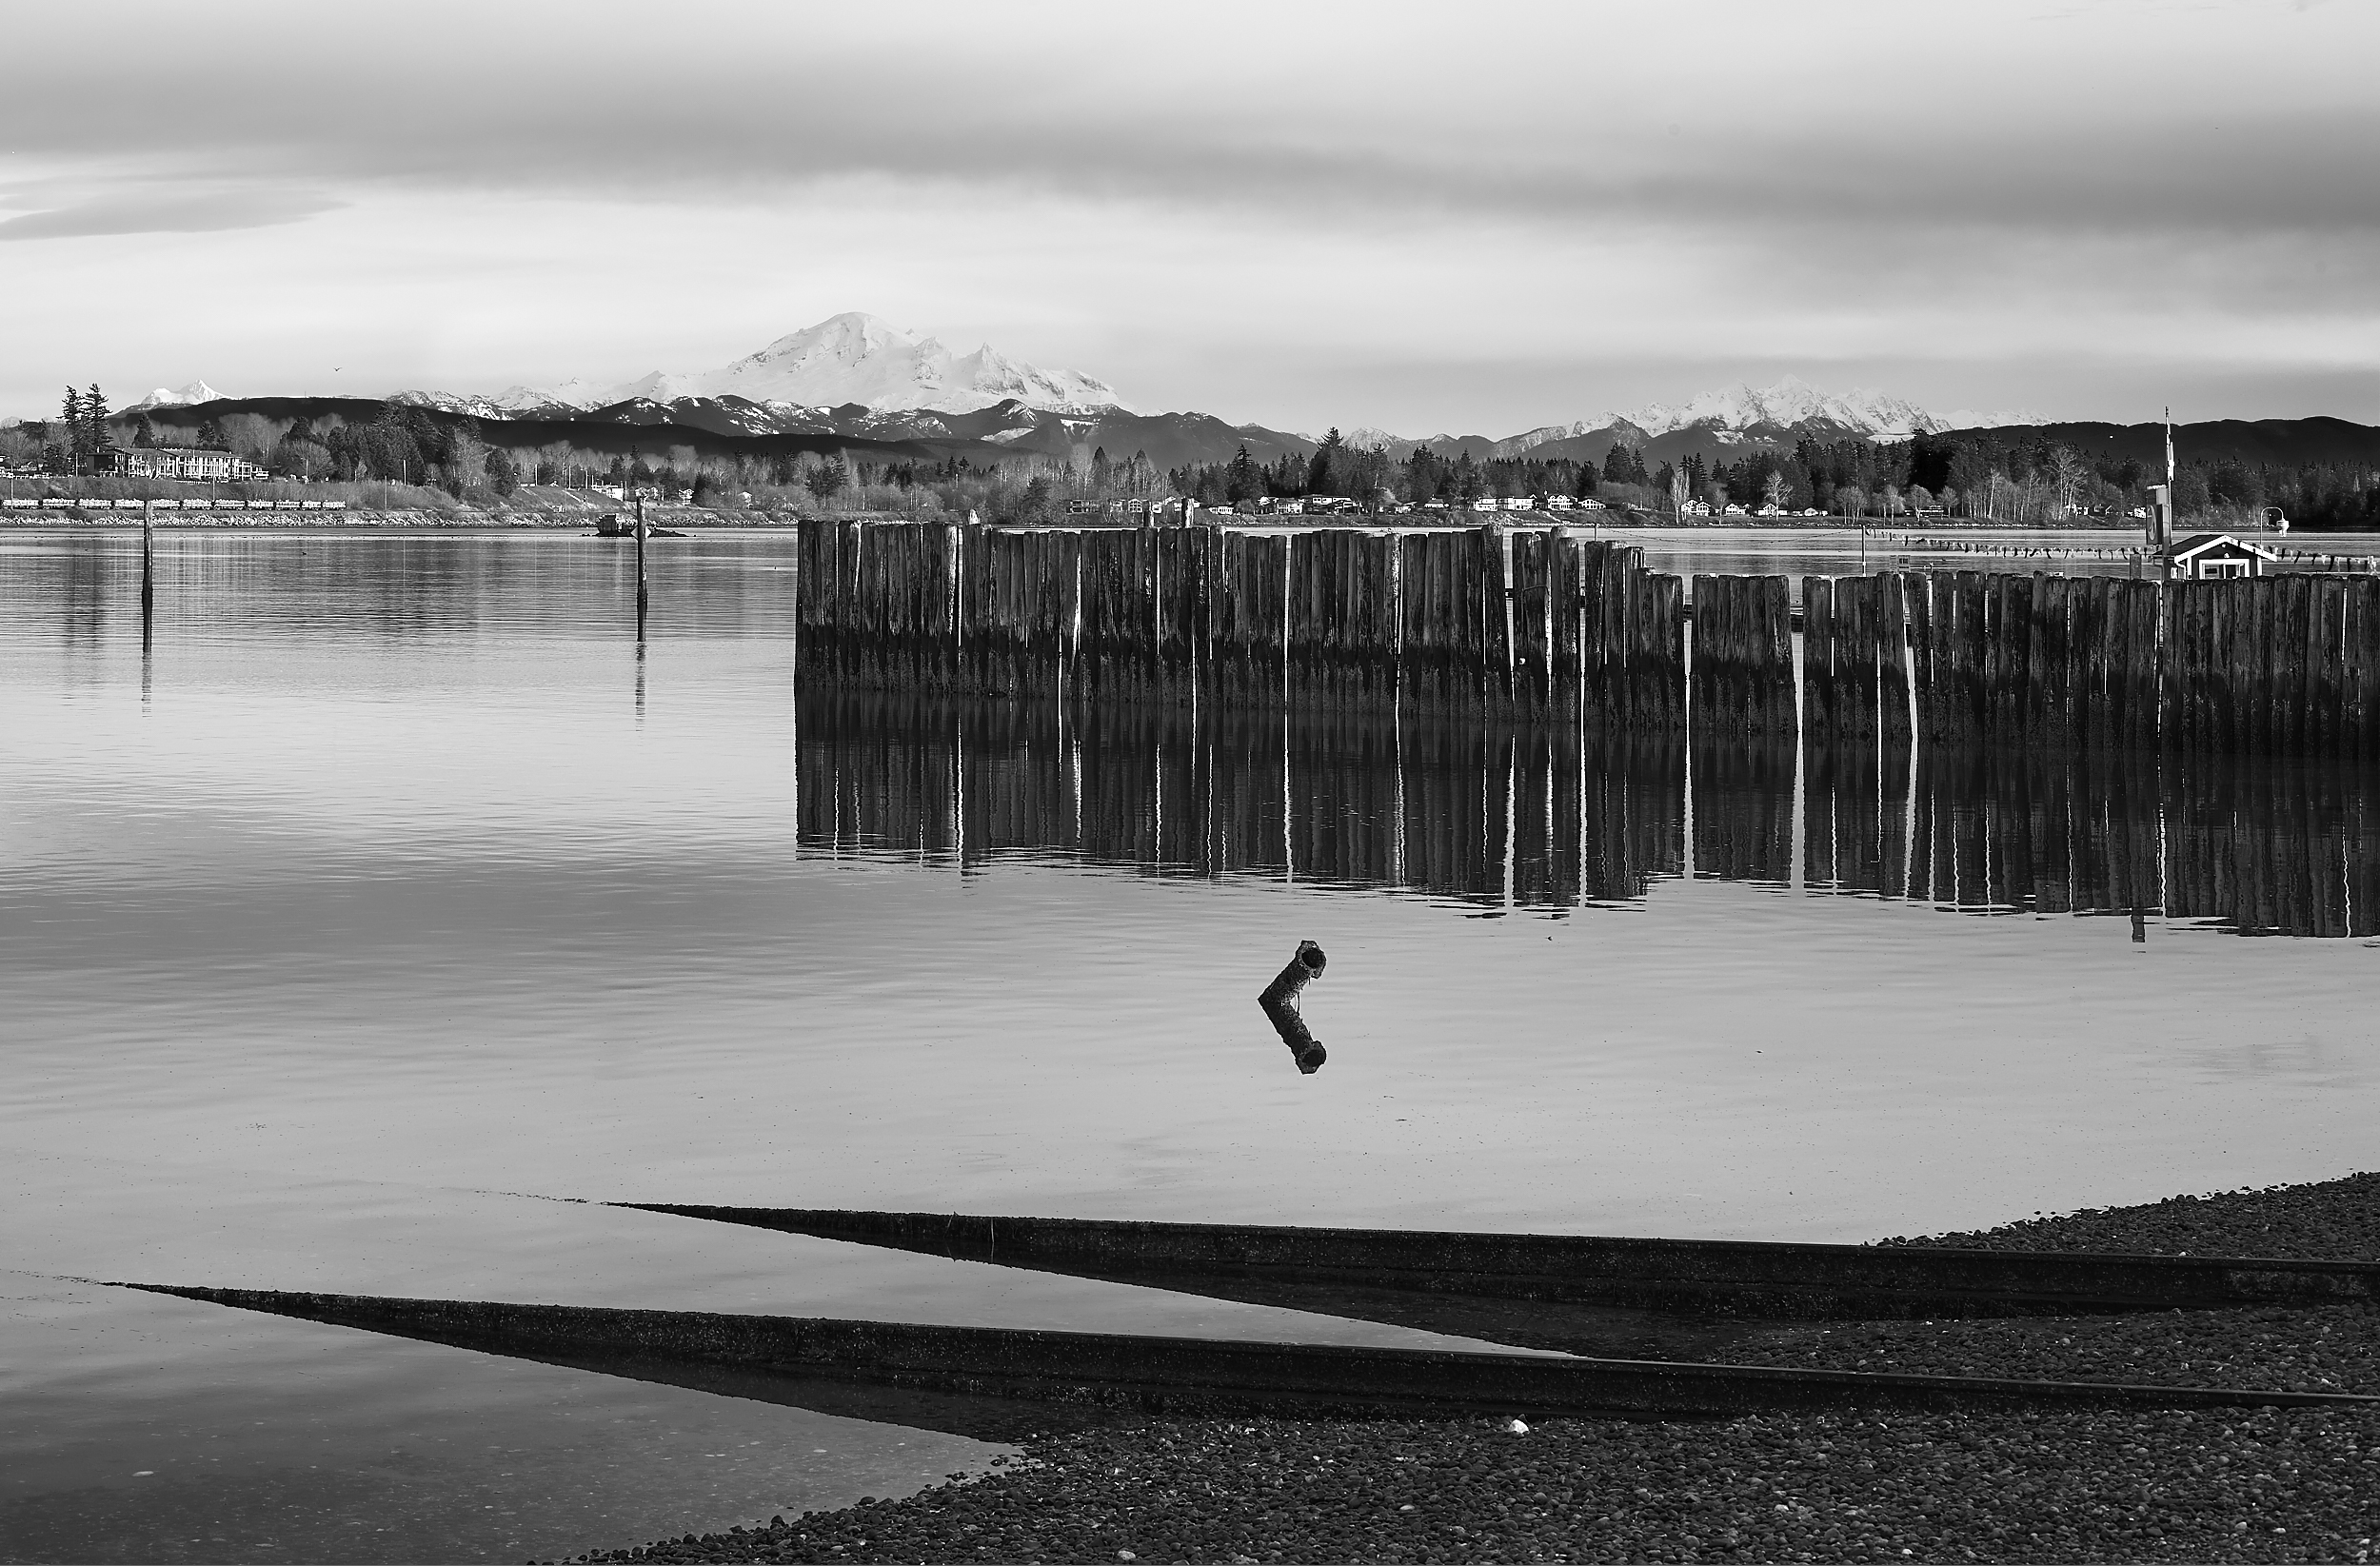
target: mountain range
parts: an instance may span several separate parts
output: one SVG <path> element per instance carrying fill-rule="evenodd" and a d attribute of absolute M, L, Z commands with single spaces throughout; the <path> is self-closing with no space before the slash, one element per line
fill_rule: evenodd
<path fill-rule="evenodd" d="M 619 386 L 580 379 L 487 394 L 407 390 L 388 400 L 482 422 L 498 444 L 533 445 L 558 440 L 599 448 L 648 448 L 663 442 L 727 451 L 754 442 L 771 448 L 833 449 L 839 443 L 982 462 L 1009 455 L 1084 461 L 1098 447 L 1120 459 L 1140 452 L 1161 468 L 1227 461 L 1242 444 L 1260 463 L 1314 449 L 1317 437 L 1191 412 L 1138 413 L 1109 383 L 1073 370 L 1046 370 L 983 345 L 965 354 L 870 315 L 848 311 L 780 338 L 755 352 L 711 370 L 653 372 Z M 1384 447 L 1398 459 L 1423 446 L 1444 457 L 1603 460 L 1616 443 L 1636 446 L 1652 466 L 1696 454 L 1719 462 L 1747 447 L 1790 447 L 1800 439 L 1889 441 L 1958 429 L 2039 429 L 2050 422 L 2027 412 L 1934 411 L 1872 389 L 1832 393 L 1789 375 L 1763 388 L 1743 385 L 1498 437 L 1444 433 L 1418 438 L 1360 427 L 1342 435 L 1352 445 Z M 127 411 L 175 412 L 227 400 L 202 381 L 175 389 L 160 388 Z M 274 398 L 243 401 L 251 408 L 328 400 Z"/>

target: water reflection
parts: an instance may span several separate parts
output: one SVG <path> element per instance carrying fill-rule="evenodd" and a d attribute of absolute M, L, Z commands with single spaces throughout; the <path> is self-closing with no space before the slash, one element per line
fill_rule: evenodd
<path fill-rule="evenodd" d="M 1167 877 L 1252 877 L 1418 893 L 1492 908 L 1558 908 L 1641 898 L 1653 881 L 1683 870 L 1684 756 L 1677 744 L 1615 744 L 1536 729 L 1342 715 L 1296 719 L 1121 705 L 1074 713 L 1056 706 L 817 693 L 799 697 L 800 843 L 812 851 L 902 854 L 974 869 L 1003 857 L 1063 858 Z"/>
<path fill-rule="evenodd" d="M 1824 895 L 1863 895 L 1964 912 L 2139 915 L 2205 922 L 2245 934 L 2362 937 L 2380 927 L 2380 784 L 2352 764 L 2107 752 L 2054 756 L 2008 750 L 1724 743 L 1625 743 L 1537 727 L 1357 715 L 1207 715 L 1133 704 L 1077 711 L 1057 705 L 818 693 L 797 698 L 801 843 L 811 852 L 901 855 L 974 871 L 1005 857 L 1069 860 L 1160 876 L 1256 878 L 1418 894 L 1493 910 L 1548 910 L 1636 901 L 1688 869 L 1689 800 L 1693 876 Z"/>
<path fill-rule="evenodd" d="M 2380 813 L 2374 780 L 2354 764 L 2116 751 L 2048 756 L 2009 750 L 1924 748 L 1910 770 L 1906 753 L 1804 757 L 1804 884 L 1811 889 L 1866 893 L 1972 912 L 2113 915 L 2131 918 L 2142 939 L 2148 915 L 2212 924 L 2243 934 L 2331 938 L 2373 934 L 2380 906 Z"/>

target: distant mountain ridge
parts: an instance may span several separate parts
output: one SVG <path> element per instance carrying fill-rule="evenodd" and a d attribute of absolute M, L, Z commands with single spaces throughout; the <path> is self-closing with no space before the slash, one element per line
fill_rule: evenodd
<path fill-rule="evenodd" d="M 1192 411 L 1141 414 L 1123 402 L 1110 384 L 1072 370 L 1045 371 L 984 346 L 966 355 L 863 312 L 845 312 L 780 338 L 760 350 L 713 370 L 678 374 L 656 371 L 617 387 L 578 379 L 542 387 L 518 385 L 491 394 L 403 391 L 388 400 L 481 421 L 496 444 L 569 438 L 604 447 L 666 441 L 723 450 L 749 441 L 824 450 L 845 442 L 989 462 L 1016 456 L 1084 463 L 1100 448 L 1118 461 L 1141 454 L 1162 469 L 1228 462 L 1242 444 L 1260 464 L 1313 451 L 1316 438 Z M 2057 424 L 2022 412 L 1934 411 L 1870 388 L 1831 393 L 1790 374 L 1762 388 L 1744 384 L 1499 437 L 1451 433 L 1407 438 L 1376 428 L 1352 428 L 1341 439 L 1401 458 L 1419 446 L 1451 458 L 1604 461 L 1616 444 L 1634 446 L 1651 467 L 1698 455 L 1708 462 L 1733 461 L 1751 448 L 1789 450 L 1800 440 L 1886 442 L 1963 430 L 2057 441 L 2093 447 L 2132 442 L 2113 426 Z M 2244 423 L 2204 426 L 2243 450 L 2362 449 L 2358 439 L 2313 433 L 2248 440 Z M 202 380 L 174 390 L 160 387 L 132 408 L 184 416 L 200 406 L 232 406 Z M 306 399 L 249 399 L 239 406 L 291 405 Z"/>
<path fill-rule="evenodd" d="M 1545 426 L 1505 438 L 1450 434 L 1407 438 L 1366 427 L 1346 437 L 1352 444 L 1383 446 L 1398 457 L 1420 446 L 1450 458 L 1467 450 L 1477 459 L 1528 457 L 1597 457 L 1620 442 L 1665 458 L 1697 448 L 1707 454 L 1733 446 L 1791 446 L 1800 439 L 1893 441 L 1959 429 L 2041 424 L 2040 416 L 2021 411 L 1934 413 L 1913 403 L 1864 388 L 1839 394 L 1823 391 L 1790 374 L 1769 387 L 1756 389 L 1746 384 L 1704 393 L 1679 405 L 1653 404 L 1629 413 L 1606 412 L 1568 424 Z"/>
<path fill-rule="evenodd" d="M 482 440 L 525 455 L 553 445 L 600 453 L 659 458 L 683 448 L 703 456 L 764 459 L 799 453 L 840 454 L 862 461 L 968 462 L 978 467 L 1017 458 L 1084 465 L 1102 446 L 1113 461 L 1143 455 L 1160 471 L 1227 461 L 1243 445 L 1261 466 L 1314 452 L 1313 438 L 1194 412 L 1143 414 L 1110 409 L 1083 415 L 1060 415 L 1007 403 L 967 413 L 878 411 L 859 405 L 812 411 L 805 429 L 770 428 L 778 415 L 742 398 L 684 398 L 670 405 L 639 398 L 590 411 L 565 410 L 549 417 L 491 418 L 417 404 L 442 425 L 469 421 Z M 2289 469 L 2310 465 L 2380 469 L 2380 428 L 2328 417 L 2177 424 L 2172 434 L 2185 465 L 2240 464 Z M 2021 448 L 2068 446 L 2092 460 L 2138 458 L 2147 468 L 2161 464 L 2165 430 L 2161 424 L 2052 423 L 1950 429 L 1948 436 Z M 387 401 L 367 398 L 267 396 L 157 407 L 157 418 L 170 428 L 247 414 L 280 423 L 369 424 L 387 415 Z M 1655 468 L 1695 448 L 1737 461 L 1749 445 L 1715 446 L 1690 426 L 1645 440 L 1642 456 Z M 1600 433 L 1539 443 L 1531 455 L 1602 461 L 1613 437 Z M 1430 442 L 1490 458 L 1501 441 L 1446 435 Z"/>

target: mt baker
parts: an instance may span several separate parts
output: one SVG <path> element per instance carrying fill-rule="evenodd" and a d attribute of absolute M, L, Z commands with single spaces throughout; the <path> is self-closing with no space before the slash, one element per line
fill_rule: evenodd
<path fill-rule="evenodd" d="M 863 312 L 847 312 L 783 337 L 758 351 L 719 368 L 683 373 L 657 371 L 608 389 L 578 379 L 545 389 L 517 386 L 491 397 L 474 398 L 437 393 L 403 393 L 410 399 L 490 417 L 593 410 L 638 400 L 669 405 L 684 399 L 734 399 L 779 410 L 827 409 L 858 405 L 879 411 L 974 412 L 1009 402 L 1041 411 L 1087 412 L 1127 407 L 1110 385 L 1072 370 L 1048 371 L 1008 358 L 987 344 L 959 355 L 934 338 L 916 334 Z"/>

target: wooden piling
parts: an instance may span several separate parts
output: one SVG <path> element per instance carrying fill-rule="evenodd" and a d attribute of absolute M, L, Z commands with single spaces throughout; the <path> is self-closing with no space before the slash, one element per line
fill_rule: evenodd
<path fill-rule="evenodd" d="M 2306 752 L 2306 721 L 2309 704 L 2308 677 L 2312 578 L 2301 573 L 2273 578 L 2274 606 L 2270 657 L 2272 673 L 2273 733 L 2272 749 L 2278 755 L 2296 756 Z"/>
<path fill-rule="evenodd" d="M 1877 719 L 1879 732 L 1890 750 L 1905 751 L 1913 737 L 1909 591 L 1910 579 L 1902 572 L 1886 572 L 1874 578 L 1876 595 Z"/>
<path fill-rule="evenodd" d="M 1501 715 L 1510 713 L 1513 677 L 1508 589 L 1501 530 L 1492 525 L 1465 530 L 1463 557 L 1464 605 L 1467 622 L 1469 662 L 1476 702 L 1488 711 Z"/>
<path fill-rule="evenodd" d="M 1877 669 L 1875 582 L 1871 576 L 1838 579 L 1835 585 L 1835 639 L 1834 643 L 1835 724 L 1844 743 L 1873 746 L 1877 725 Z"/>
<path fill-rule="evenodd" d="M 2366 578 L 2348 583 L 2343 611 L 2342 673 L 2345 733 L 2342 738 L 2341 754 L 2369 767 L 2380 762 L 2380 578 Z M 2375 822 L 2380 822 L 2380 811 L 2374 811 Z"/>
<path fill-rule="evenodd" d="M 1804 735 L 1811 743 L 1832 743 L 1836 732 L 1835 694 L 1834 654 L 1835 627 L 1834 581 L 1820 576 L 1803 577 L 1803 648 L 1801 725 Z"/>
<path fill-rule="evenodd" d="M 1511 540 L 1512 712 L 1517 721 L 1544 723 L 1551 706 L 1553 688 L 1553 535 L 1535 528 L 1516 531 Z"/>
<path fill-rule="evenodd" d="M 1557 724 L 1576 724 L 1580 718 L 1585 665 L 1582 617 L 1587 563 L 1586 545 L 1571 528 L 1559 528 L 1549 536 L 1548 586 L 1550 627 L 1549 713 Z"/>
<path fill-rule="evenodd" d="M 2339 578 L 2309 578 L 2311 602 L 2310 612 L 2308 754 L 2324 761 L 2337 759 L 2344 751 L 2345 649 L 2344 644 L 2349 583 Z"/>

